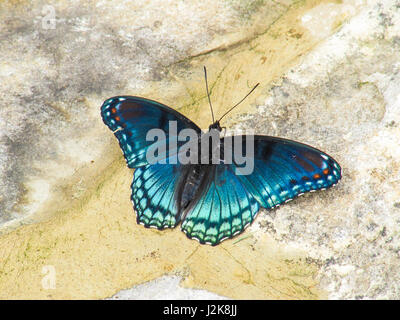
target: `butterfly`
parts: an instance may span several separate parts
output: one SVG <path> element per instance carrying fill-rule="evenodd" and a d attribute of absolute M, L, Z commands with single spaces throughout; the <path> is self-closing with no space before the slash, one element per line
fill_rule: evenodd
<path fill-rule="evenodd" d="M 220 119 L 215 121 L 208 88 L 206 67 L 204 67 L 206 86 L 213 121 L 206 134 L 192 121 L 177 111 L 159 102 L 136 96 L 118 96 L 106 99 L 101 107 L 101 115 L 104 123 L 111 129 L 118 140 L 129 168 L 135 169 L 131 186 L 131 198 L 137 218 L 137 223 L 158 229 L 173 228 L 180 224 L 182 230 L 188 238 L 196 239 L 202 244 L 216 245 L 241 233 L 253 222 L 261 208 L 272 209 L 305 193 L 329 188 L 337 184 L 341 177 L 341 167 L 331 156 L 317 149 L 302 143 L 282 138 L 260 135 L 251 136 L 246 135 L 238 136 L 244 145 L 251 140 L 254 150 L 252 155 L 253 169 L 250 174 L 237 174 L 238 165 L 235 161 L 228 163 L 222 161 L 203 163 L 199 161 L 186 163 L 175 161 L 185 142 L 176 138 L 184 130 L 190 129 L 198 138 L 199 143 L 209 133 L 218 133 L 218 158 L 235 152 L 234 148 L 227 148 L 225 144 L 227 137 L 219 137 L 223 128 L 219 125 L 222 118 L 238 105 L 256 88 L 258 84 L 238 103 L 224 114 Z M 168 146 L 168 151 L 159 152 L 158 157 L 165 161 L 152 162 L 147 157 L 150 149 L 161 142 Z M 147 140 L 148 132 L 153 129 L 162 130 L 166 135 L 156 142 Z M 202 149 L 193 155 L 195 159 L 201 159 Z M 175 132 L 168 131 L 170 123 L 175 123 Z M 210 149 L 206 151 L 217 152 Z"/>

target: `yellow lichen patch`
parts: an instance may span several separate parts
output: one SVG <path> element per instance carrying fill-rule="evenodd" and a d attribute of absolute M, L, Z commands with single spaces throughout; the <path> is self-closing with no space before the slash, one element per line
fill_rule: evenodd
<path fill-rule="evenodd" d="M 306 263 L 300 256 L 299 252 L 286 252 L 271 239 L 265 238 L 258 240 L 249 238 L 236 244 L 232 241 L 225 242 L 216 249 L 210 247 L 200 246 L 196 252 L 187 261 L 190 268 L 189 276 L 181 284 L 187 287 L 203 288 L 219 294 L 238 299 L 315 299 L 323 297 L 323 293 L 316 288 L 315 275 L 317 271 L 317 266 Z"/>

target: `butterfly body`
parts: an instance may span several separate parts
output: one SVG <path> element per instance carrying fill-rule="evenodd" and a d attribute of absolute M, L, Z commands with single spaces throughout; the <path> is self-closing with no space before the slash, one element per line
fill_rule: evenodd
<path fill-rule="evenodd" d="M 100 108 L 104 123 L 113 131 L 119 142 L 128 166 L 135 169 L 131 187 L 132 191 L 131 199 L 137 215 L 137 222 L 147 227 L 152 227 L 160 229 L 173 228 L 180 224 L 182 230 L 190 238 L 196 239 L 200 242 L 215 245 L 242 232 L 255 218 L 261 207 L 271 209 L 306 192 L 329 188 L 337 183 L 341 177 L 341 168 L 334 159 L 322 151 L 301 143 L 281 138 L 258 135 L 254 136 L 236 136 L 232 138 L 235 143 L 228 144 L 229 137 L 219 137 L 222 129 L 218 120 L 211 124 L 208 131 L 204 133 L 190 120 L 176 111 L 160 103 L 140 97 L 122 96 L 107 99 Z M 254 167 L 249 174 L 240 174 L 242 167 L 234 156 L 243 152 L 249 144 L 254 147 L 251 157 Z M 188 129 L 192 130 L 193 146 L 198 146 L 188 164 L 178 160 L 185 152 L 186 140 L 181 138 L 181 134 Z M 164 141 L 169 147 L 160 153 L 163 161 L 151 162 L 147 156 L 152 147 Z M 153 129 L 159 129 L 165 132 L 162 141 L 148 141 L 147 134 Z M 227 161 L 227 156 L 233 156 L 233 161 Z"/>
<path fill-rule="evenodd" d="M 207 174 L 212 167 L 208 165 L 194 164 L 192 165 L 186 165 L 182 177 L 182 179 L 178 188 L 177 197 L 177 201 L 180 205 L 181 212 L 187 209 L 198 194 L 198 192 L 202 187 L 207 179 Z"/>

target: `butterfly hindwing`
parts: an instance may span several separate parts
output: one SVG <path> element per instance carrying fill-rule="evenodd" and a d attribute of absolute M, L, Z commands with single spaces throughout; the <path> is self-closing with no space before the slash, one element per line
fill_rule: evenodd
<path fill-rule="evenodd" d="M 131 186 L 132 192 L 131 198 L 137 215 L 137 222 L 147 227 L 155 227 L 159 229 L 172 228 L 176 226 L 179 222 L 178 206 L 175 200 L 176 190 L 178 187 L 181 169 L 182 166 L 178 164 L 157 164 L 147 165 L 137 168 L 134 173 L 134 178 Z"/>
<path fill-rule="evenodd" d="M 189 128 L 194 130 L 199 133 L 201 132 L 200 128 L 187 118 L 178 112 L 160 103 L 139 97 L 129 96 L 118 96 L 106 100 L 101 107 L 101 113 L 104 123 L 113 131 L 119 142 L 120 146 L 123 152 L 129 168 L 134 168 L 148 164 L 146 157 L 146 153 L 149 147 L 155 141 L 146 141 L 146 135 L 152 129 L 161 129 L 165 134 L 166 141 L 177 139 L 169 129 L 169 125 L 174 121 L 176 122 L 177 135 L 181 130 Z M 166 154 L 165 158 L 169 157 L 172 154 Z M 174 152 L 170 147 L 169 152 Z M 156 141 L 162 144 L 163 141 Z"/>
<path fill-rule="evenodd" d="M 198 194 L 189 208 L 181 227 L 188 237 L 197 239 L 202 244 L 206 243 L 216 245 L 225 239 L 230 238 L 243 231 L 254 219 L 259 209 L 259 205 L 252 195 L 247 191 L 243 184 L 237 177 L 233 171 L 233 167 L 228 165 L 220 164 L 216 164 L 202 167 L 207 170 L 206 181 L 203 185 L 204 187 Z"/>
<path fill-rule="evenodd" d="M 247 190 L 254 196 L 262 207 L 267 208 L 273 208 L 296 197 L 306 192 L 329 188 L 337 183 L 341 177 L 341 169 L 338 163 L 331 157 L 322 151 L 301 143 L 281 138 L 264 136 L 254 136 L 254 169 L 252 173 L 248 175 L 239 175 L 238 178 L 245 185 Z M 242 140 L 245 141 L 246 137 Z"/>

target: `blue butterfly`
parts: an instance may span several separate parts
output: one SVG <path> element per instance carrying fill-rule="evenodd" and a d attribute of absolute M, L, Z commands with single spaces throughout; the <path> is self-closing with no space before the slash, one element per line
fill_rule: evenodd
<path fill-rule="evenodd" d="M 137 222 L 147 227 L 153 227 L 158 229 L 173 228 L 181 223 L 181 230 L 190 238 L 196 239 L 202 244 L 216 245 L 225 239 L 229 239 L 242 232 L 255 218 L 260 208 L 272 209 L 306 192 L 326 189 L 337 184 L 341 177 L 341 168 L 334 159 L 322 151 L 301 143 L 281 138 L 259 135 L 252 137 L 254 145 L 253 161 L 255 170 L 249 175 L 239 175 L 236 170 L 239 166 L 234 162 L 229 164 L 223 162 L 206 164 L 196 163 L 183 164 L 171 160 L 185 142 L 178 141 L 175 148 L 161 155 L 166 161 L 162 162 L 150 163 L 145 155 L 154 143 L 145 139 L 150 129 L 161 129 L 166 133 L 165 138 L 167 145 L 176 138 L 176 134 L 185 129 L 193 129 L 200 139 L 205 135 L 197 125 L 186 117 L 169 107 L 158 102 L 136 96 L 118 96 L 106 99 L 101 108 L 102 121 L 115 133 L 129 168 L 135 168 L 133 180 L 131 187 L 132 191 L 131 199 L 137 215 Z M 220 123 L 221 119 L 248 96 L 256 88 L 258 84 L 237 104 L 225 113 L 219 120 L 215 121 L 208 90 L 206 69 L 205 69 L 206 85 L 213 121 L 208 132 L 215 131 L 219 134 L 222 130 Z M 170 121 L 176 121 L 177 133 L 169 133 L 168 128 Z M 242 141 L 248 141 L 250 136 L 241 136 Z M 220 138 L 221 149 L 226 138 Z M 232 153 L 233 149 L 222 151 Z"/>

